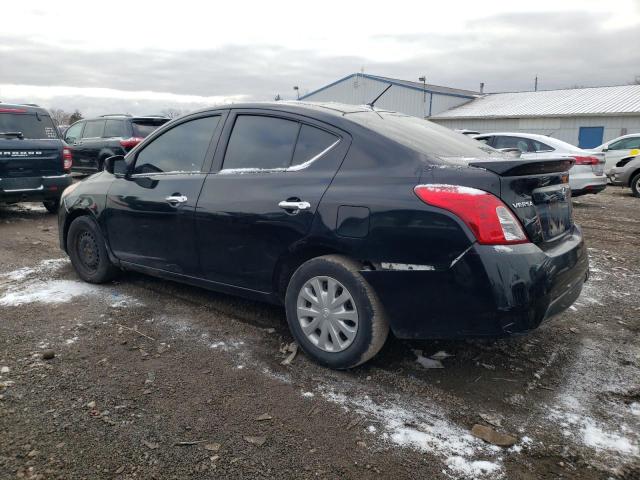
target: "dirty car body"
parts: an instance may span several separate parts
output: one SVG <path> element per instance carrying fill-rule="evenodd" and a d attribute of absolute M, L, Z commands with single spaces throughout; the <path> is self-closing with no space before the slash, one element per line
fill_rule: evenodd
<path fill-rule="evenodd" d="M 567 173 L 573 162 L 566 159 L 525 160 L 506 157 L 476 141 L 429 122 L 393 112 L 344 105 L 277 102 L 273 104 L 249 104 L 201 111 L 166 124 L 129 152 L 119 173 L 102 171 L 65 193 L 59 217 L 60 245 L 66 250 L 70 222 L 82 214 L 94 218 L 106 240 L 110 260 L 121 268 L 134 270 L 210 289 L 281 304 L 290 278 L 300 264 L 319 255 L 338 254 L 357 261 L 361 275 L 378 295 L 393 333 L 399 338 L 453 338 L 506 335 L 531 330 L 546 319 L 566 309 L 579 295 L 588 271 L 588 258 L 580 228 L 573 223 Z M 234 126 L 244 116 L 286 120 L 321 130 L 333 138 L 321 154 L 273 169 L 249 164 L 237 169 L 228 164 Z M 141 155 L 167 132 L 186 122 L 214 116 L 201 165 L 174 172 L 143 171 Z M 514 233 L 480 241 L 476 215 L 463 212 L 469 205 L 467 194 L 489 203 L 488 215 L 496 217 L 496 207 Z"/>

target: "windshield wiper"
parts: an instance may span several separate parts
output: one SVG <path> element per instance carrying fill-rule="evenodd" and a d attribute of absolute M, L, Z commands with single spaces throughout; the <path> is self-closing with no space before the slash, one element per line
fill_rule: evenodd
<path fill-rule="evenodd" d="M 0 136 L 10 137 L 14 137 L 22 139 L 24 138 L 24 136 L 23 132 L 15 131 L 17 132 L 0 132 Z"/>

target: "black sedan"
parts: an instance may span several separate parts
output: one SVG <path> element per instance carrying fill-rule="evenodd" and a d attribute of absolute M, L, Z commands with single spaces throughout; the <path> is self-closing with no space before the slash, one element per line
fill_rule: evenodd
<path fill-rule="evenodd" d="M 393 112 L 344 105 L 277 102 L 272 104 L 249 104 L 203 110 L 165 124 L 125 156 L 107 159 L 105 170 L 65 190 L 59 216 L 60 243 L 81 278 L 94 284 L 110 280 L 121 269 L 134 270 L 197 286 L 285 305 L 290 330 L 304 351 L 321 364 L 335 368 L 350 368 L 367 361 L 379 351 L 391 330 L 399 338 L 457 338 L 507 335 L 536 328 L 542 321 L 566 309 L 578 297 L 588 272 L 588 258 L 580 228 L 573 223 L 568 179 L 569 159 L 525 160 L 508 157 L 472 139 L 429 122 Z"/>

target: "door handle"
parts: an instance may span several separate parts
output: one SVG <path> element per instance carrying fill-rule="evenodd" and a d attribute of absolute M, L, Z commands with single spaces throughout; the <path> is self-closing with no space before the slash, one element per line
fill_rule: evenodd
<path fill-rule="evenodd" d="M 186 196 L 182 195 L 173 195 L 165 198 L 166 201 L 170 204 L 174 206 L 178 204 L 181 204 L 187 202 L 188 198 Z"/>
<path fill-rule="evenodd" d="M 281 208 L 285 210 L 292 210 L 292 213 L 296 213 L 301 210 L 306 210 L 311 207 L 310 203 L 305 201 L 282 201 L 277 205 Z"/>

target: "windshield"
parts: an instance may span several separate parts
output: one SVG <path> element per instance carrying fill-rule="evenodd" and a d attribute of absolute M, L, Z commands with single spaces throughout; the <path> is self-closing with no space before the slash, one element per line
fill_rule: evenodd
<path fill-rule="evenodd" d="M 502 157 L 501 153 L 490 147 L 467 136 L 426 120 L 393 112 L 374 111 L 352 113 L 348 115 L 349 119 L 418 152 L 428 155 L 443 158 L 475 158 Z"/>
<path fill-rule="evenodd" d="M 157 120 L 141 120 L 132 122 L 133 132 L 133 137 L 143 138 L 147 137 L 151 133 L 159 127 L 168 121 L 168 119 L 159 119 Z"/>
<path fill-rule="evenodd" d="M 33 139 L 55 139 L 59 138 L 57 130 L 54 125 L 52 119 L 47 115 L 39 114 L 39 115 L 28 113 L 0 113 L 0 132 L 5 133 L 14 133 L 20 132 L 24 138 Z"/>

